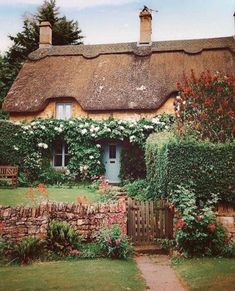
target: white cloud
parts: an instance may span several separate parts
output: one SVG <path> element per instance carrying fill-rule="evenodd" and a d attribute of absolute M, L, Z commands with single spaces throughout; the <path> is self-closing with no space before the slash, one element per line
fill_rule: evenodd
<path fill-rule="evenodd" d="M 104 5 L 109 5 L 116 6 L 125 4 L 133 2 L 140 2 L 137 0 L 89 0 L 57 0 L 57 5 L 61 7 L 72 7 L 80 9 L 99 6 Z M 0 5 L 3 4 L 12 4 L 10 5 L 19 4 L 36 4 L 38 5 L 42 4 L 42 0 L 8 0 L 7 2 L 4 0 L 0 0 Z"/>

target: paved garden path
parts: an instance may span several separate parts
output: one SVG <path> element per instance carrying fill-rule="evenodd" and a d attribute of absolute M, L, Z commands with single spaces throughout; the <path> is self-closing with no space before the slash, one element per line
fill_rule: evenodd
<path fill-rule="evenodd" d="M 168 256 L 164 255 L 139 255 L 141 256 L 136 256 L 135 260 L 136 260 L 138 266 L 147 284 L 147 289 L 151 291 L 184 291 L 188 290 L 184 288 L 177 277 L 173 269 L 171 268 Z"/>

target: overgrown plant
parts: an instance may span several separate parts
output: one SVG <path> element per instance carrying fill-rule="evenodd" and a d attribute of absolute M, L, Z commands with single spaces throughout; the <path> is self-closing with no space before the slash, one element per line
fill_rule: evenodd
<path fill-rule="evenodd" d="M 132 253 L 132 247 L 128 237 L 122 234 L 119 225 L 115 225 L 109 228 L 102 228 L 97 234 L 96 240 L 101 249 L 103 255 L 111 258 L 118 259 L 127 259 Z"/>
<path fill-rule="evenodd" d="M 147 200 L 148 196 L 148 191 L 149 185 L 147 180 L 145 179 L 139 179 L 132 182 L 124 184 L 124 188 L 127 192 L 128 196 L 134 198 L 138 200 Z"/>
<path fill-rule="evenodd" d="M 217 195 L 213 194 L 205 200 L 198 199 L 193 189 L 183 187 L 178 185 L 178 189 L 171 193 L 169 208 L 175 208 L 179 217 L 176 222 L 176 241 L 178 249 L 187 256 L 217 255 L 221 254 L 226 243 L 226 233 L 223 227 L 217 223 L 215 214 L 213 211 L 213 206 L 217 203 L 218 199 Z"/>
<path fill-rule="evenodd" d="M 51 251 L 56 254 L 61 256 L 74 255 L 78 255 L 79 253 L 79 249 L 82 239 L 82 238 L 67 222 L 54 220 L 49 223 L 47 231 L 47 239 L 46 237 L 47 247 L 49 251 Z"/>
<path fill-rule="evenodd" d="M 0 122 L 0 133 L 4 138 L 3 143 L 0 144 L 0 163 L 7 164 L 18 164 L 23 172 L 29 177 L 30 181 L 41 180 L 41 182 L 47 182 L 48 176 L 48 172 L 53 179 L 57 179 L 51 171 L 46 169 L 46 165 L 50 169 L 50 162 L 45 163 L 45 158 L 49 161 L 52 156 L 53 149 L 55 141 L 62 141 L 67 143 L 68 149 L 69 161 L 66 174 L 68 178 L 72 178 L 76 177 L 82 180 L 89 179 L 102 175 L 104 172 L 104 166 L 102 163 L 102 145 L 96 141 L 108 138 L 114 139 L 129 140 L 132 145 L 137 145 L 143 148 L 148 135 L 153 132 L 157 132 L 170 128 L 174 120 L 174 116 L 163 115 L 149 120 L 143 119 L 136 121 L 115 120 L 113 119 L 98 121 L 85 118 L 79 118 L 68 120 L 59 120 L 53 119 L 35 120 L 29 123 L 22 123 L 18 122 L 14 124 L 9 122 Z"/>
<path fill-rule="evenodd" d="M 24 238 L 14 246 L 12 253 L 12 261 L 16 262 L 20 264 L 28 264 L 35 260 L 40 258 L 44 251 L 44 241 L 41 240 L 37 238 L 29 236 L 29 237 Z"/>
<path fill-rule="evenodd" d="M 223 142 L 226 140 L 232 140 L 235 135 L 235 128 L 234 124 L 235 120 L 234 87 L 235 77 L 231 75 L 225 75 L 219 72 L 212 74 L 209 71 L 203 72 L 198 78 L 192 70 L 191 77 L 185 77 L 185 80 L 183 84 L 178 83 L 179 94 L 176 98 L 175 103 L 175 111 L 177 119 L 178 127 L 181 133 L 196 136 L 198 139 L 203 140 L 208 139 L 213 142 Z"/>

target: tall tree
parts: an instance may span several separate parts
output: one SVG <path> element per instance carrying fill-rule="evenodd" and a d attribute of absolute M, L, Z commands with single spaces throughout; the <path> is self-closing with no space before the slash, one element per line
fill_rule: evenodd
<path fill-rule="evenodd" d="M 10 35 L 9 38 L 14 42 L 4 57 L 0 57 L 0 119 L 6 117 L 2 113 L 1 107 L 3 100 L 14 80 L 22 65 L 27 58 L 28 54 L 37 49 L 39 41 L 39 24 L 43 21 L 49 21 L 52 26 L 53 35 L 52 42 L 53 45 L 67 45 L 72 44 L 77 45 L 82 44 L 83 37 L 77 21 L 69 20 L 64 16 L 60 15 L 59 9 L 56 5 L 56 0 L 45 0 L 44 2 L 37 10 L 34 14 L 25 17 L 22 31 L 18 33 L 14 36 Z"/>
<path fill-rule="evenodd" d="M 56 0 L 45 0 L 43 4 L 38 9 L 36 13 L 25 18 L 22 32 L 17 33 L 16 36 L 8 36 L 13 42 L 12 46 L 7 54 L 7 59 L 8 57 L 10 63 L 13 63 L 17 65 L 17 67 L 21 67 L 22 62 L 27 58 L 28 54 L 38 48 L 39 38 L 39 26 L 40 22 L 44 21 L 48 21 L 51 23 L 53 32 L 52 43 L 54 45 L 64 45 L 73 44 L 77 45 L 82 43 L 83 36 L 81 35 L 82 31 L 79 28 L 78 22 L 71 20 L 67 20 L 66 16 L 60 16 L 59 9 L 56 5 Z"/>

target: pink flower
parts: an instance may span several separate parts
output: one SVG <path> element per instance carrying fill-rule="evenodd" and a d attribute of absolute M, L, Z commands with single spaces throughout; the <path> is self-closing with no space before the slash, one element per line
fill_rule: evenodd
<path fill-rule="evenodd" d="M 119 240 L 121 239 L 116 239 L 115 242 L 116 246 L 119 246 L 121 241 Z"/>
<path fill-rule="evenodd" d="M 179 229 L 183 228 L 185 224 L 185 223 L 183 219 L 179 219 L 176 225 L 176 228 Z"/>

